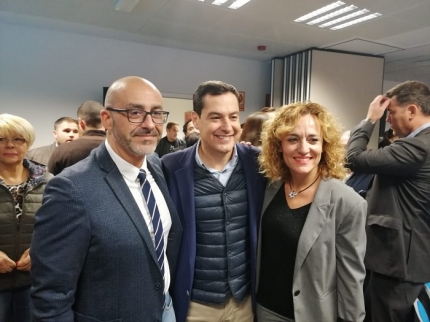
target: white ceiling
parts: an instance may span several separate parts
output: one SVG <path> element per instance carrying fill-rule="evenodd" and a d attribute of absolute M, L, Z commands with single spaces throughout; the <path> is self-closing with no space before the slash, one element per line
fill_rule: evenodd
<path fill-rule="evenodd" d="M 130 41 L 256 60 L 268 61 L 272 58 L 283 56 L 313 47 L 334 49 L 381 55 L 385 56 L 385 80 L 391 81 L 420 80 L 430 84 L 430 0 L 342 0 L 348 5 L 353 4 L 360 8 L 364 8 L 383 14 L 379 18 L 340 30 L 334 31 L 292 22 L 293 20 L 335 0 L 252 0 L 241 8 L 236 10 L 211 5 L 209 0 L 204 3 L 194 0 L 141 0 L 130 14 L 114 10 L 116 0 L 0 0 L 0 22 L 25 25 Z M 264 45 L 268 48 L 262 52 L 257 50 L 258 45 Z M 229 0 L 226 5 L 232 4 L 233 0 Z"/>

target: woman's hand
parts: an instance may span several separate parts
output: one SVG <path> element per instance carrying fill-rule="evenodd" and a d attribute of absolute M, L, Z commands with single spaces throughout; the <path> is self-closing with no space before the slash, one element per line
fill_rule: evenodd
<path fill-rule="evenodd" d="M 16 263 L 9 258 L 6 254 L 0 251 L 0 274 L 5 273 L 11 272 L 16 267 Z"/>
<path fill-rule="evenodd" d="M 30 271 L 31 265 L 31 261 L 29 252 L 31 248 L 27 248 L 29 249 L 25 250 L 18 262 L 16 264 L 16 269 L 19 270 L 26 271 Z"/>

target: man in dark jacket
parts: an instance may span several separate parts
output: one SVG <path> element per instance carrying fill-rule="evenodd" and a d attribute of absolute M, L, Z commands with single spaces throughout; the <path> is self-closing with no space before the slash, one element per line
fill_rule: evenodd
<path fill-rule="evenodd" d="M 384 95 L 379 96 L 370 104 L 367 117 L 351 131 L 351 137 L 348 143 L 347 159 L 350 167 L 353 171 L 376 174 L 371 189 L 367 195 L 368 207 L 367 231 L 368 245 L 365 260 L 366 268 L 372 272 L 371 291 L 372 321 L 413 321 L 413 303 L 423 289 L 424 283 L 430 281 L 430 271 L 427 264 L 430 257 L 430 199 L 429 195 L 430 187 L 430 90 L 427 85 L 414 81 L 408 81 L 393 88 Z M 383 149 L 367 150 L 366 147 L 376 122 L 383 116 L 386 109 L 388 111 L 387 120 L 399 139 Z"/>
<path fill-rule="evenodd" d="M 106 133 L 102 124 L 100 114 L 104 107 L 99 102 L 93 101 L 87 101 L 79 107 L 77 112 L 79 129 L 83 132 L 82 136 L 80 138 L 65 145 L 64 144 L 60 146 L 53 151 L 48 164 L 49 173 L 50 172 L 55 175 L 59 174 L 63 169 L 72 165 L 87 157 L 93 149 L 99 146 L 106 138 Z"/>
<path fill-rule="evenodd" d="M 193 124 L 200 130 L 201 140 L 193 146 L 184 150 L 166 155 L 161 160 L 169 191 L 177 210 L 184 230 L 176 274 L 172 279 L 171 290 L 177 321 L 253 321 L 252 303 L 254 299 L 256 276 L 257 230 L 264 194 L 265 180 L 258 171 L 258 148 L 236 144 L 240 134 L 239 109 L 239 94 L 233 86 L 217 81 L 209 81 L 200 85 L 193 96 Z"/>

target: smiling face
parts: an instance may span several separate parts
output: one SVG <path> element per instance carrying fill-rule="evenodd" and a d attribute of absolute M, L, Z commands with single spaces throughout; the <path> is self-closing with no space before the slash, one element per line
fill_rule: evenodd
<path fill-rule="evenodd" d="M 291 132 L 285 135 L 281 142 L 281 147 L 283 159 L 285 163 L 290 170 L 292 176 L 311 176 L 316 177 L 319 170 L 318 166 L 320 162 L 322 153 L 322 141 L 321 128 L 319 122 L 315 116 L 309 114 L 299 117 L 297 124 Z"/>
<path fill-rule="evenodd" d="M 200 116 L 193 112 L 193 123 L 200 132 L 201 142 L 201 149 L 205 155 L 215 158 L 222 158 L 226 156 L 230 156 L 238 139 L 240 134 L 239 109 L 239 105 L 237 97 L 233 94 L 229 92 L 224 94 L 214 96 L 209 94 L 204 96 L 203 101 L 204 105 Z"/>
<path fill-rule="evenodd" d="M 103 125 L 108 131 L 108 141 L 113 150 L 126 161 L 138 167 L 143 163 L 144 156 L 154 152 L 159 138 L 163 128 L 163 124 L 155 124 L 151 116 L 147 115 L 145 121 L 141 123 L 129 123 L 126 112 L 118 112 L 103 110 L 101 113 Z M 149 112 L 162 110 L 162 97 L 159 91 L 149 82 L 137 77 L 130 77 L 119 81 L 111 86 L 110 93 L 108 92 L 106 100 L 106 106 L 112 107 L 118 109 L 137 109 Z"/>

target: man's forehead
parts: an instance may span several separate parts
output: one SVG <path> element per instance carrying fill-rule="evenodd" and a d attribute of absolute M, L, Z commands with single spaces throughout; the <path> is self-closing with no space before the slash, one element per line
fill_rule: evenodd
<path fill-rule="evenodd" d="M 59 128 L 63 130 L 68 129 L 77 129 L 78 127 L 78 125 L 76 123 L 72 122 L 65 121 L 58 125 L 58 129 Z"/>

